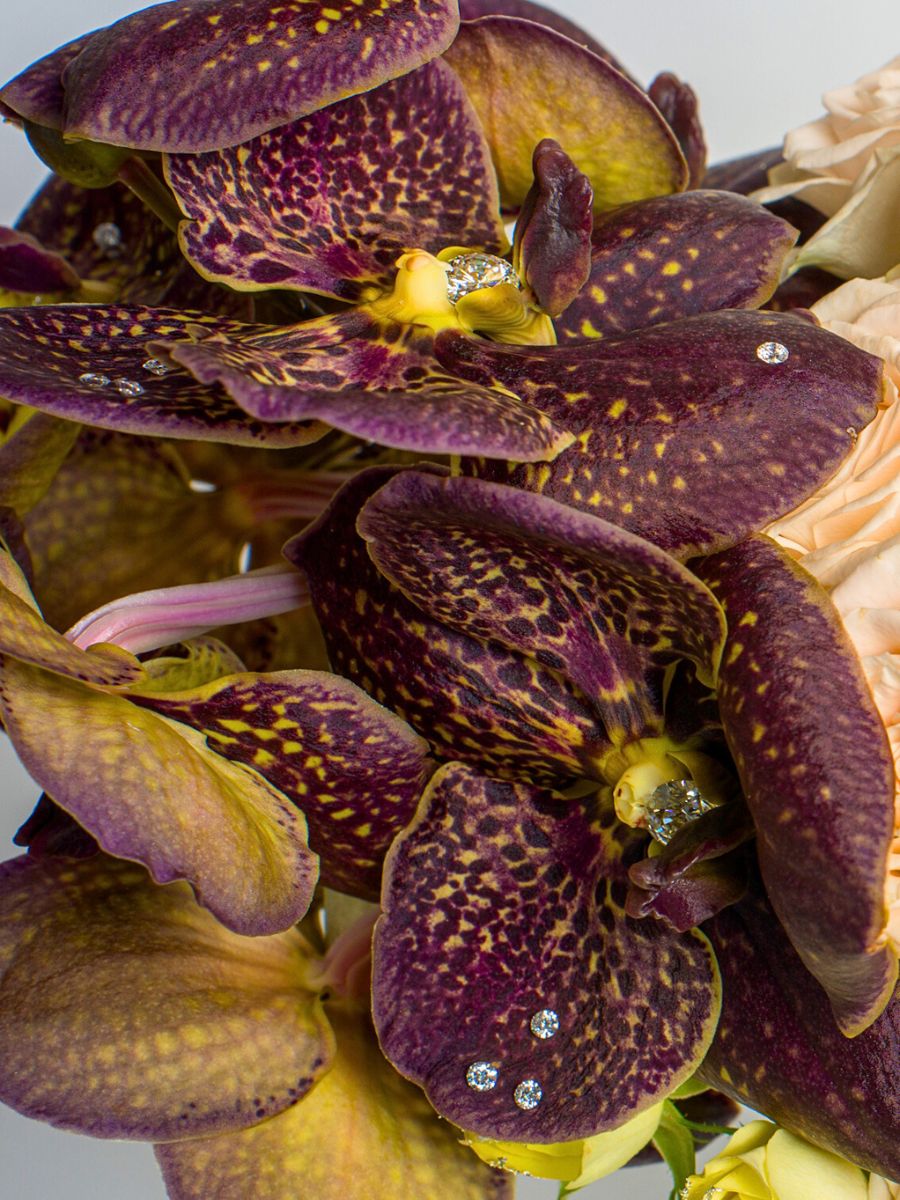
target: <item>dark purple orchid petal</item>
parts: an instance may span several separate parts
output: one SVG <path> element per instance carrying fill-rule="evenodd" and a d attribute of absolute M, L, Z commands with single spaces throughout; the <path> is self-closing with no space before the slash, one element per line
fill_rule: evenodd
<path fill-rule="evenodd" d="M 195 309 L 223 316 L 250 319 L 252 299 L 204 280 L 183 258 L 176 238 L 129 189 L 118 183 L 106 188 L 88 189 L 51 175 L 29 204 L 15 226 L 21 232 L 32 236 L 48 249 L 64 255 L 82 280 L 109 286 L 121 302 Z"/>
<path fill-rule="evenodd" d="M 232 334 L 259 328 L 195 313 L 133 307 L 81 305 L 0 310 L 0 391 L 6 398 L 70 420 L 131 433 L 179 438 L 205 438 L 238 445 L 298 446 L 321 438 L 326 428 L 309 420 L 274 425 L 250 418 L 221 389 L 204 386 L 180 368 L 164 371 L 143 365 L 151 360 L 147 343 L 188 336 L 190 326 Z"/>
<path fill-rule="evenodd" d="M 587 282 L 591 269 L 592 192 L 591 183 L 553 139 L 544 139 L 535 149 L 533 157 L 534 182 L 525 199 L 515 229 L 514 264 L 542 309 L 553 317 L 561 314 L 575 298 Z"/>
<path fill-rule="evenodd" d="M 61 856 L 79 858 L 91 857 L 99 852 L 100 848 L 96 841 L 44 792 L 39 798 L 35 808 L 13 837 L 15 846 L 26 847 L 31 857 Z"/>
<path fill-rule="evenodd" d="M 437 60 L 402 78 L 270 132 L 246 144 L 214 154 L 172 156 L 167 163 L 167 178 L 188 220 L 179 231 L 184 252 L 205 276 L 251 290 L 279 287 L 315 292 L 356 301 L 366 286 L 389 287 L 398 255 L 415 247 L 435 253 L 453 244 L 500 253 L 506 248 L 495 179 L 488 148 L 460 80 L 446 64 Z"/>
<path fill-rule="evenodd" d="M 65 68 L 83 49 L 95 33 L 89 33 L 62 46 L 34 63 L 0 90 L 0 115 L 17 122 L 24 118 L 36 124 L 53 129 L 62 129 L 64 122 L 64 110 L 65 100 L 61 77 Z"/>
<path fill-rule="evenodd" d="M 464 477 L 444 477 L 406 470 L 387 483 L 365 506 L 356 525 L 378 570 L 429 617 L 480 641 L 496 641 L 561 673 L 593 702 L 610 739 L 617 744 L 662 732 L 661 686 L 668 666 L 679 658 L 689 658 L 712 685 L 725 635 L 724 617 L 704 585 L 666 554 L 612 525 L 531 493 Z"/>
<path fill-rule="evenodd" d="M 703 128 L 700 121 L 698 99 L 693 89 L 671 72 L 662 72 L 653 80 L 648 89 L 648 95 L 660 111 L 675 134 L 688 166 L 689 174 L 688 188 L 697 188 L 701 186 L 705 174 L 707 150 Z"/>
<path fill-rule="evenodd" d="M 518 775 L 544 783 L 589 774 L 611 746 L 588 699 L 560 673 L 530 655 L 513 652 L 495 641 L 484 641 L 459 633 L 418 609 L 376 569 L 354 525 L 362 506 L 396 472 L 396 468 L 375 468 L 361 472 L 341 490 L 324 516 L 284 547 L 287 558 L 306 573 L 333 666 L 402 716 L 444 755 L 485 764 L 494 772 Z"/>
<path fill-rule="evenodd" d="M 531 0 L 459 0 L 460 18 L 465 21 L 477 20 L 482 17 L 498 15 L 528 20 L 550 28 L 588 49 L 609 63 L 623 74 L 629 74 L 610 52 L 589 33 L 561 14 Z"/>
<path fill-rule="evenodd" d="M 538 465 L 469 464 L 467 470 L 542 494 L 615 522 L 680 558 L 733 543 L 795 506 L 832 475 L 854 443 L 857 431 L 872 419 L 881 395 L 882 362 L 803 320 L 788 315 L 735 311 L 698 316 L 582 346 L 544 348 L 501 346 L 450 333 L 440 334 L 434 346 L 439 361 L 454 374 L 483 384 L 505 386 L 579 438 L 552 463 Z"/>
<path fill-rule="evenodd" d="M 828 992 L 840 1027 L 851 1037 L 873 1022 L 891 995 L 897 975 L 897 957 L 885 944 L 884 880 L 893 830 L 894 770 L 890 747 L 856 653 L 824 589 L 769 539 L 754 538 L 697 567 L 724 605 L 730 632 L 719 680 L 719 699 L 723 725 L 755 824 L 760 867 L 772 905 L 808 969 Z"/>
<path fill-rule="evenodd" d="M 0 226 L 0 289 L 37 295 L 43 293 L 63 293 L 77 290 L 80 284 L 78 276 L 67 261 L 62 256 L 46 250 L 31 236 Z"/>
<path fill-rule="evenodd" d="M 227 930 L 195 903 L 186 885 L 154 886 L 141 866 L 100 855 L 85 861 L 21 858 L 0 865 L 0 1043 L 4 1065 L 0 1088 L 3 1100 L 27 1115 L 98 1137 L 174 1139 L 241 1129 L 291 1107 L 328 1068 L 335 1041 L 316 995 L 306 984 L 313 951 L 296 929 L 270 937 L 244 938 Z"/>
<path fill-rule="evenodd" d="M 589 283 L 555 325 L 561 342 L 586 341 L 721 309 L 756 308 L 771 296 L 777 285 L 784 257 L 797 238 L 794 230 L 759 205 L 725 192 L 696 191 L 648 200 L 622 208 L 595 223 Z"/>
<path fill-rule="evenodd" d="M 458 24 L 455 6 L 446 0 L 395 0 L 386 8 L 373 0 L 338 0 L 332 5 L 291 0 L 174 0 L 139 11 L 90 36 L 74 57 L 71 45 L 32 66 L 0 94 L 5 105 L 36 120 L 53 114 L 58 67 L 68 58 L 62 77 L 64 92 L 64 130 L 67 136 L 147 150 L 195 153 L 237 144 L 339 100 L 406 73 L 442 52 L 453 38 Z"/>
<path fill-rule="evenodd" d="M 779 285 L 765 306 L 770 311 L 791 312 L 799 309 L 808 310 L 818 301 L 841 285 L 844 281 L 829 272 L 817 267 L 806 267 L 797 271 Z"/>
<path fill-rule="evenodd" d="M 374 949 L 373 1012 L 383 1050 L 401 1073 L 423 1086 L 438 1112 L 462 1127 L 487 1137 L 527 1142 L 555 1142 L 584 1137 L 619 1124 L 669 1092 L 692 1073 L 713 1032 L 717 1013 L 717 972 L 704 937 L 696 933 L 679 935 L 655 921 L 633 922 L 623 912 L 626 867 L 645 839 L 616 821 L 610 802 L 555 803 L 531 786 L 496 783 L 459 764 L 449 764 L 433 778 L 414 824 L 391 849 Z M 536 1034 L 531 1021 L 546 1011 L 557 1017 L 556 1033 Z M 479 1081 L 476 1063 L 488 1068 Z"/>
<path fill-rule="evenodd" d="M 707 927 L 723 976 L 723 1007 L 717 1035 L 701 1071 L 701 1078 L 741 1102 L 759 1110 L 799 1135 L 888 1178 L 900 1179 L 900 1096 L 896 1087 L 900 1068 L 900 988 L 874 1025 L 850 1040 L 836 1028 L 827 997 L 802 964 L 759 888 L 756 895 L 719 914 Z"/>
<path fill-rule="evenodd" d="M 353 684 L 337 676 L 316 672 L 292 671 L 257 676 L 248 674 L 227 677 L 188 692 L 145 696 L 131 692 L 136 703 L 202 731 L 211 750 L 260 774 L 302 810 L 308 822 L 310 847 L 321 857 L 321 882 L 333 888 L 369 899 L 378 899 L 383 858 L 394 837 L 409 823 L 431 771 L 426 744 L 401 720 L 372 701 Z"/>
<path fill-rule="evenodd" d="M 445 57 L 462 79 L 487 136 L 498 177 L 503 207 L 518 209 L 532 184 L 531 160 L 534 146 L 545 137 L 555 139 L 593 185 L 595 213 L 624 203 L 681 190 L 687 181 L 687 168 L 672 131 L 642 89 L 589 50 L 545 26 L 507 16 L 489 16 L 463 25 Z M 577 103 L 573 102 L 573 81 L 577 81 Z"/>
<path fill-rule="evenodd" d="M 716 164 L 708 168 L 703 179 L 703 186 L 708 189 L 723 190 L 745 195 L 768 185 L 768 173 L 770 169 L 783 161 L 782 146 L 777 146 L 754 152 Z"/>
<path fill-rule="evenodd" d="M 263 328 L 218 326 L 198 341 L 176 343 L 162 339 L 157 346 L 205 385 L 221 384 L 240 407 L 263 422 L 277 422 L 324 421 L 361 438 L 397 448 L 435 454 L 473 454 L 530 462 L 551 458 L 573 439 L 542 414 L 506 391 L 467 384 L 440 368 L 432 352 L 433 334 L 425 327 L 378 319 L 360 308 L 294 326 Z"/>

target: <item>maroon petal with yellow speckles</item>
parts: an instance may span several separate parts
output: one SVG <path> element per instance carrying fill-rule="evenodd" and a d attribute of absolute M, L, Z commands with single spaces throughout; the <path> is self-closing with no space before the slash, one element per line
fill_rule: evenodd
<path fill-rule="evenodd" d="M 79 287 L 79 278 L 70 265 L 62 256 L 46 250 L 31 236 L 0 226 L 0 290 L 35 294 L 46 293 L 63 293 L 75 290 Z"/>
<path fill-rule="evenodd" d="M 434 777 L 413 824 L 391 849 L 374 949 L 373 1010 L 382 1048 L 400 1072 L 422 1086 L 439 1112 L 462 1127 L 488 1137 L 535 1143 L 574 1140 L 617 1125 L 667 1094 L 694 1071 L 712 1037 L 718 1010 L 718 974 L 705 937 L 697 933 L 679 935 L 655 921 L 633 921 L 624 914 L 627 865 L 640 850 L 644 837 L 617 823 L 609 799 L 560 804 L 530 786 L 501 784 L 459 764 L 449 764 Z M 469 1067 L 481 1063 L 489 1068 L 479 1087 L 466 1081 Z"/>
<path fill-rule="evenodd" d="M 188 219 L 180 228 L 182 250 L 205 276 L 250 290 L 283 287 L 357 300 L 365 286 L 389 287 L 398 255 L 414 247 L 436 253 L 451 244 L 502 253 L 507 241 L 499 215 L 497 186 L 488 148 L 459 78 L 444 62 L 436 61 L 370 92 L 349 99 L 234 148 L 210 154 L 173 156 L 167 160 L 167 177 Z"/>
<path fill-rule="evenodd" d="M 723 975 L 723 1005 L 718 1031 L 700 1075 L 711 1086 L 756 1109 L 805 1138 L 888 1178 L 900 1179 L 900 1097 L 896 1086 L 900 1071 L 900 987 L 876 1022 L 851 1040 L 836 1029 L 826 995 L 803 966 L 759 888 L 754 896 L 723 912 L 706 926 Z"/>
<path fill-rule="evenodd" d="M 595 221 L 590 280 L 563 316 L 554 322 L 561 342 L 581 342 L 720 309 L 760 307 L 775 291 L 784 257 L 797 239 L 795 230 L 760 206 L 728 192 L 694 191 L 631 204 Z"/>
<path fill-rule="evenodd" d="M 856 432 L 873 418 L 881 394 L 882 362 L 808 322 L 789 315 L 735 311 L 697 316 L 581 346 L 519 348 L 483 342 L 454 333 L 440 334 L 434 346 L 438 359 L 450 372 L 483 384 L 506 386 L 578 438 L 549 465 L 468 464 L 467 470 L 543 494 L 617 523 L 679 557 L 726 547 L 796 505 L 832 475 L 855 441 Z"/>
<path fill-rule="evenodd" d="M 684 155 L 689 171 L 688 188 L 696 188 L 701 186 L 705 171 L 707 150 L 703 128 L 700 121 L 698 99 L 690 85 L 682 81 L 671 72 L 662 72 L 653 80 L 648 89 L 648 95 L 663 115 L 675 134 Z"/>
<path fill-rule="evenodd" d="M 321 881 L 331 888 L 377 900 L 384 856 L 393 838 L 409 823 L 432 769 L 426 743 L 396 716 L 382 708 L 346 679 L 319 672 L 293 671 L 261 675 L 241 674 L 227 677 L 188 692 L 142 696 L 133 690 L 134 701 L 204 733 L 208 746 L 226 759 L 251 767 L 299 807 L 308 820 L 310 847 L 321 857 Z"/>
<path fill-rule="evenodd" d="M 376 569 L 355 527 L 360 508 L 395 472 L 395 468 L 375 468 L 361 472 L 343 488 L 320 519 L 286 545 L 285 556 L 306 573 L 333 666 L 398 713 L 434 745 L 441 755 L 486 764 L 492 771 L 547 782 L 590 774 L 611 747 L 590 701 L 559 672 L 528 654 L 515 653 L 494 640 L 484 641 L 458 632 L 417 608 Z"/>
<path fill-rule="evenodd" d="M 595 703 L 600 720 L 615 743 L 662 733 L 662 694 L 665 669 L 681 658 L 691 660 L 711 685 L 726 632 L 721 610 L 703 583 L 664 552 L 608 523 L 524 491 L 478 480 L 405 471 L 386 484 L 365 506 L 357 523 L 375 566 L 429 617 L 472 637 L 501 644 L 559 672 Z"/>
<path fill-rule="evenodd" d="M 893 991 L 897 975 L 897 957 L 885 943 L 884 881 L 893 829 L 894 771 L 891 750 L 857 656 L 825 591 L 772 542 L 757 537 L 703 563 L 697 568 L 724 605 L 730 631 L 719 679 L 719 699 L 723 725 L 756 826 L 760 867 L 773 907 L 807 967 L 828 992 L 839 1025 L 849 1035 L 857 1034 L 878 1016 Z"/>
<path fill-rule="evenodd" d="M 62 46 L 34 63 L 0 90 L 0 113 L 8 119 L 19 122 L 24 118 L 39 125 L 54 129 L 61 129 L 63 125 L 65 100 L 62 82 L 62 74 L 65 68 L 81 51 L 94 34 L 89 33 Z"/>
<path fill-rule="evenodd" d="M 559 13 L 531 0 L 459 0 L 460 18 L 465 21 L 472 21 L 482 17 L 499 15 L 529 20 L 548 27 L 565 36 L 596 54 L 627 75 L 625 69 L 604 46 L 578 25 Z"/>
<path fill-rule="evenodd" d="M 455 5 L 448 0 L 336 0 L 328 4 L 313 0 L 174 0 L 139 11 L 88 37 L 77 56 L 70 57 L 71 45 L 51 56 L 55 69 L 60 56 L 70 58 L 61 76 L 65 93 L 63 130 L 70 136 L 141 149 L 195 153 L 245 142 L 258 134 L 413 70 L 445 49 L 459 25 Z M 37 120 L 47 111 L 48 65 L 42 59 L 0 93 L 5 105 Z"/>
<path fill-rule="evenodd" d="M 291 1107 L 328 1068 L 335 1041 L 318 998 L 306 981 L 316 963 L 312 948 L 295 929 L 270 937 L 244 938 L 226 929 L 195 903 L 186 885 L 155 886 L 140 866 L 98 855 L 90 860 L 20 858 L 0 865 L 0 1046 L 4 1063 L 0 1096 L 19 1111 L 61 1127 L 108 1138 L 181 1139 L 241 1129 Z"/>
<path fill-rule="evenodd" d="M 255 327 L 196 313 L 133 307 L 75 305 L 0 310 L 0 392 L 8 399 L 71 420 L 130 433 L 179 438 L 199 438 L 239 445 L 298 446 L 318 439 L 327 430 L 313 420 L 272 424 L 250 418 L 222 389 L 203 385 L 182 369 L 162 370 L 144 365 L 151 360 L 148 342 L 188 336 L 191 326 L 234 335 Z"/>
<path fill-rule="evenodd" d="M 588 279 L 591 268 L 592 189 L 589 181 L 557 143 L 545 138 L 535 149 L 533 157 L 534 182 L 525 199 L 516 224 L 513 262 L 520 276 L 527 284 L 541 308 L 552 317 L 561 314 L 581 291 Z"/>
<path fill-rule="evenodd" d="M 436 454 L 473 454 L 529 462 L 550 459 L 573 439 L 533 407 L 506 391 L 467 383 L 441 369 L 432 352 L 433 336 L 426 327 L 379 319 L 358 308 L 291 327 L 208 327 L 214 335 L 176 344 L 163 337 L 156 345 L 205 385 L 222 384 L 237 404 L 262 422 L 307 422 L 325 421 L 353 435 L 396 448 Z"/>
<path fill-rule="evenodd" d="M 588 177 L 594 189 L 594 206 L 597 213 L 624 203 L 681 190 L 687 181 L 687 168 L 672 131 L 643 90 L 595 54 L 546 26 L 508 16 L 490 16 L 462 25 L 445 58 L 462 79 L 487 136 L 498 176 L 503 207 L 518 209 L 532 184 L 531 158 L 534 147 L 542 138 L 554 138 Z M 577 84 L 577 102 L 573 102 L 574 80 Z"/>

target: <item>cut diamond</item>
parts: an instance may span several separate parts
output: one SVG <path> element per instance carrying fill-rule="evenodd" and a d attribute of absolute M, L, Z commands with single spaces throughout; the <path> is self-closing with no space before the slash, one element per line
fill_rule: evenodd
<path fill-rule="evenodd" d="M 777 365 L 783 363 L 788 359 L 790 351 L 784 344 L 776 341 L 768 341 L 759 345 L 756 350 L 757 357 L 762 361 L 768 364 Z"/>
<path fill-rule="evenodd" d="M 558 1015 L 554 1010 L 544 1009 L 537 1012 L 531 1017 L 530 1024 L 531 1031 L 538 1039 L 545 1040 L 551 1038 L 558 1032 L 560 1023 Z"/>
<path fill-rule="evenodd" d="M 454 303 L 471 292 L 484 288 L 493 287 L 503 283 L 509 283 L 520 289 L 522 285 L 513 267 L 505 260 L 496 256 L 480 252 L 458 255 L 449 261 L 450 270 L 447 276 L 447 291 L 450 301 Z"/>
<path fill-rule="evenodd" d="M 105 387 L 109 385 L 111 381 L 109 377 L 103 374 L 92 372 L 88 372 L 78 376 L 78 382 L 91 387 Z"/>
<path fill-rule="evenodd" d="M 492 1090 L 497 1084 L 499 1074 L 498 1069 L 494 1064 L 484 1061 L 476 1061 L 469 1065 L 466 1072 L 466 1084 L 475 1091 L 484 1092 Z"/>
<path fill-rule="evenodd" d="M 122 246 L 122 234 L 120 228 L 112 222 L 103 222 L 95 227 L 92 235 L 94 243 L 100 251 L 109 256 L 115 256 L 120 250 Z"/>
<path fill-rule="evenodd" d="M 167 364 L 156 358 L 151 358 L 146 360 L 142 364 L 142 368 L 152 374 L 158 376 L 163 376 L 171 369 Z"/>
<path fill-rule="evenodd" d="M 652 792 L 646 804 L 647 827 L 654 840 L 666 845 L 679 830 L 714 807 L 702 794 L 694 781 L 689 779 L 667 781 Z"/>
<path fill-rule="evenodd" d="M 542 1097 L 542 1089 L 538 1081 L 534 1079 L 526 1079 L 517 1085 L 514 1092 L 514 1099 L 517 1106 L 526 1111 L 534 1110 L 540 1104 Z"/>
<path fill-rule="evenodd" d="M 129 379 L 121 378 L 114 381 L 114 389 L 121 395 L 127 397 L 137 396 L 143 394 L 144 390 L 143 386 L 139 382 Z"/>

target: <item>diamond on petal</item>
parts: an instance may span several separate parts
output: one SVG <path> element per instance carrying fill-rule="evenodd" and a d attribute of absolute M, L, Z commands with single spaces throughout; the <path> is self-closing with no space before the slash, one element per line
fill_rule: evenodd
<path fill-rule="evenodd" d="M 103 222 L 95 227 L 92 234 L 93 240 L 98 249 L 107 255 L 114 256 L 122 249 L 122 234 L 120 228 L 112 222 Z"/>
<path fill-rule="evenodd" d="M 784 362 L 788 359 L 790 352 L 788 348 L 782 343 L 775 341 L 767 341 L 759 345 L 756 350 L 757 357 L 762 361 L 768 364 L 776 365 Z"/>
<path fill-rule="evenodd" d="M 543 1095 L 541 1086 L 536 1079 L 527 1079 L 520 1082 L 516 1087 L 514 1093 L 514 1099 L 517 1106 L 526 1111 L 533 1111 L 540 1103 Z"/>
<path fill-rule="evenodd" d="M 558 1032 L 560 1023 L 558 1015 L 555 1011 L 548 1009 L 542 1009 L 534 1014 L 531 1018 L 530 1023 L 531 1032 L 539 1039 L 544 1040 L 551 1038 Z"/>
<path fill-rule="evenodd" d="M 114 381 L 115 390 L 121 395 L 127 397 L 133 397 L 143 394 L 144 390 L 143 386 L 139 382 L 129 379 L 121 378 Z"/>
<path fill-rule="evenodd" d="M 165 363 L 158 359 L 152 358 L 145 360 L 142 364 L 142 368 L 154 375 L 158 376 L 162 376 L 168 373 L 171 368 Z"/>
<path fill-rule="evenodd" d="M 469 1065 L 466 1072 L 466 1084 L 475 1091 L 484 1092 L 492 1090 L 497 1084 L 499 1073 L 498 1068 L 492 1063 L 484 1061 L 476 1061 Z"/>
<path fill-rule="evenodd" d="M 88 372 L 78 376 L 78 382 L 88 386 L 100 388 L 108 386 L 111 381 L 109 377 L 103 374 L 92 372 Z"/>
<path fill-rule="evenodd" d="M 679 830 L 714 807 L 702 794 L 694 781 L 689 779 L 669 780 L 655 789 L 646 803 L 647 826 L 652 838 L 666 845 Z"/>
<path fill-rule="evenodd" d="M 455 303 L 468 293 L 484 288 L 493 287 L 503 283 L 510 283 L 521 290 L 521 281 L 510 263 L 503 259 L 487 253 L 475 252 L 467 254 L 459 255 L 449 261 L 450 270 L 447 276 L 447 289 L 450 302 Z"/>

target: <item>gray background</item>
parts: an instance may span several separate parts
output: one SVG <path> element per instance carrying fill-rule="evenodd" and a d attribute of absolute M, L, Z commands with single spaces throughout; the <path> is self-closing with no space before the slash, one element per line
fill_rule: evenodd
<path fill-rule="evenodd" d="M 818 0 L 752 0 L 739 4 L 721 0 L 638 0 L 629 4 L 600 4 L 585 0 L 557 0 L 555 6 L 593 32 L 646 84 L 658 70 L 671 69 L 693 84 L 700 97 L 712 161 L 778 143 L 784 131 L 820 114 L 819 97 L 824 90 L 845 84 L 900 53 L 900 10 L 896 0 L 861 0 L 839 5 Z M 106 1144 L 52 1130 L 0 1108 L 0 1197 L 4 1200 L 42 1200 L 51 1194 L 73 1200 L 161 1200 L 164 1195 L 149 1148 L 123 1143 Z M 104 25 L 133 9 L 126 0 L 31 0 L 24 5 L 2 0 L 3 36 L 0 46 L 0 78 L 7 79 L 35 58 L 91 28 Z M 45 174 L 18 131 L 5 125 L 0 130 L 0 222 L 11 223 Z M 4 739 L 0 738 L 0 854 L 6 857 L 10 838 L 35 801 L 36 789 L 14 759 Z M 668 1191 L 667 1172 L 661 1167 L 622 1172 L 581 1192 L 586 1200 L 663 1200 Z M 556 1195 L 556 1185 L 525 1179 L 518 1188 L 519 1200 L 548 1200 Z"/>

